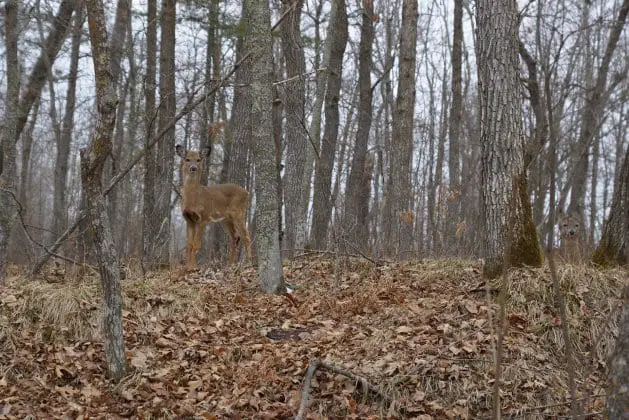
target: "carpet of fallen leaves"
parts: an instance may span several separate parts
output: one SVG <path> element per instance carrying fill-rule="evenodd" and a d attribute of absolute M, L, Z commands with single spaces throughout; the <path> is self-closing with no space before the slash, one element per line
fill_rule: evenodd
<path fill-rule="evenodd" d="M 101 296 L 99 284 L 93 273 L 76 278 L 56 272 L 34 282 L 15 274 L 0 293 L 0 419 L 11 418 L 259 418 L 278 419 L 294 417 L 299 407 L 305 374 L 311 359 L 321 359 L 367 379 L 388 398 L 364 392 L 360 385 L 344 376 L 321 369 L 314 375 L 307 418 L 488 418 L 491 413 L 494 377 L 494 344 L 497 307 L 495 291 L 503 279 L 485 286 L 478 261 L 434 260 L 376 265 L 363 259 L 307 257 L 285 263 L 285 279 L 295 288 L 290 298 L 260 293 L 254 268 L 206 268 L 187 275 L 178 270 L 141 276 L 129 271 L 123 281 L 125 338 L 129 374 L 118 384 L 106 379 L 100 330 Z M 548 269 L 520 269 L 508 275 L 507 330 L 504 340 L 504 361 L 500 396 L 503 415 L 515 418 L 533 418 L 567 413 L 569 396 L 560 321 L 556 312 Z M 564 267 L 559 269 L 562 288 L 566 292 L 580 410 L 596 418 L 602 407 L 607 354 L 613 346 L 620 289 L 627 276 L 624 271 Z"/>

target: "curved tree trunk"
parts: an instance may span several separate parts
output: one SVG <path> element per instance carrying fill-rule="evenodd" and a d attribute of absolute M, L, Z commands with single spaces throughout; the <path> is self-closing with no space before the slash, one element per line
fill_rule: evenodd
<path fill-rule="evenodd" d="M 594 84 L 587 94 L 586 101 L 582 111 L 580 132 L 577 144 L 580 153 L 572 170 L 571 178 L 572 180 L 570 200 L 567 212 L 579 214 L 581 226 L 585 226 L 584 210 L 588 168 L 589 168 L 589 156 L 591 144 L 598 131 L 605 105 L 609 95 L 607 83 L 611 62 L 629 11 L 629 0 L 624 0 L 610 33 L 604 54 L 602 58 Z"/>
<path fill-rule="evenodd" d="M 76 90 L 81 39 L 82 35 L 82 29 L 85 18 L 84 7 L 78 8 L 74 18 L 71 41 L 71 47 L 70 68 L 68 76 L 68 84 L 66 98 L 65 111 L 62 123 L 60 139 L 57 145 L 57 153 L 55 163 L 55 167 L 53 209 L 53 230 L 55 237 L 65 230 L 67 226 L 67 207 L 66 186 L 68 171 L 68 167 L 74 122 L 74 114 L 76 98 Z"/>
<path fill-rule="evenodd" d="M 523 265 L 538 266 L 542 265 L 542 257 L 528 193 L 527 177 L 524 159 L 524 141 L 519 74 L 518 12 L 516 0 L 480 0 L 478 4 L 477 55 L 480 99 L 481 181 L 482 206 L 485 216 L 485 259 L 484 274 L 491 278 L 500 275 L 506 267 Z"/>

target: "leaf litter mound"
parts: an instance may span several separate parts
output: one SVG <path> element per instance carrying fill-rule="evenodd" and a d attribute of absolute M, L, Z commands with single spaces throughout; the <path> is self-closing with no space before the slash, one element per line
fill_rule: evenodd
<path fill-rule="evenodd" d="M 295 289 L 290 298 L 260 293 L 254 268 L 207 268 L 196 273 L 160 272 L 143 277 L 130 271 L 123 282 L 125 343 L 129 373 L 116 385 L 106 378 L 100 322 L 101 314 L 101 288 L 94 274 L 53 283 L 12 277 L 0 295 L 0 418 L 207 418 L 293 418 L 299 409 L 306 371 L 311 360 L 319 359 L 367 380 L 379 393 L 369 392 L 360 383 L 329 369 L 317 370 L 309 386 L 307 418 L 483 418 L 490 417 L 493 397 L 495 337 L 498 308 L 496 291 L 505 279 L 485 284 L 478 261 L 433 260 L 375 265 L 362 259 L 307 257 L 285 263 L 285 278 Z M 507 276 L 507 332 L 504 338 L 501 407 L 506 418 L 538 418 L 569 413 L 569 395 L 562 330 L 548 268 L 512 270 Z M 603 406 L 606 362 L 616 334 L 620 291 L 627 272 L 561 265 L 559 272 L 560 287 L 565 294 L 577 387 L 582 410 L 596 417 Z"/>

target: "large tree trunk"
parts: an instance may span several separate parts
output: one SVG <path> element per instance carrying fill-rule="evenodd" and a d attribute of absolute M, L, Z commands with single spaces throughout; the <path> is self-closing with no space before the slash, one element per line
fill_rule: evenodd
<path fill-rule="evenodd" d="M 17 45 L 18 41 L 17 20 L 19 2 L 15 0 L 7 0 L 5 7 L 5 16 L 4 23 L 5 31 L 7 100 L 2 139 L 2 172 L 0 176 L 0 288 L 4 284 L 6 273 L 9 237 L 17 207 L 15 199 L 16 152 L 15 139 L 17 135 L 17 127 L 20 83 L 18 53 Z"/>
<path fill-rule="evenodd" d="M 416 93 L 415 81 L 418 5 L 416 0 L 404 0 L 402 7 L 402 23 L 400 40 L 399 67 L 399 78 L 397 96 L 393 118 L 390 171 L 386 187 L 386 200 L 383 218 L 384 222 L 385 246 L 389 254 L 404 258 L 411 257 L 414 253 L 414 243 L 412 235 L 414 220 L 412 200 L 411 170 L 412 172 L 414 106 Z"/>
<path fill-rule="evenodd" d="M 325 249 L 328 229 L 331 212 L 331 179 L 337 142 L 339 123 L 339 99 L 341 88 L 343 58 L 348 38 L 348 22 L 345 0 L 333 0 L 330 20 L 326 42 L 331 43 L 328 67 L 327 86 L 325 98 L 325 126 L 319 159 L 316 164 L 314 191 L 313 226 L 312 231 L 314 246 L 318 249 Z"/>
<path fill-rule="evenodd" d="M 485 224 L 485 259 L 484 274 L 490 278 L 499 275 L 508 266 L 541 266 L 542 257 L 529 199 L 524 154 L 524 140 L 519 73 L 518 13 L 516 0 L 480 0 L 478 4 L 477 57 L 479 78 L 481 146 L 481 190 Z"/>
<path fill-rule="evenodd" d="M 76 97 L 76 91 L 80 48 L 82 33 L 82 29 L 85 18 L 84 8 L 80 6 L 75 14 L 72 32 L 71 43 L 70 69 L 68 76 L 68 83 L 66 97 L 65 111 L 62 123 L 60 138 L 57 144 L 57 151 L 55 163 L 55 168 L 53 206 L 53 221 L 52 230 L 55 237 L 66 229 L 68 213 L 67 208 L 66 186 L 68 171 L 68 167 L 74 122 L 74 116 Z"/>
<path fill-rule="evenodd" d="M 284 293 L 286 290 L 284 285 L 279 243 L 278 218 L 278 199 L 276 161 L 276 148 L 273 133 L 272 109 L 273 53 L 269 4 L 267 0 L 244 0 L 250 3 L 249 26 L 245 42 L 245 50 L 252 52 L 252 73 L 257 76 L 251 80 L 251 125 L 257 128 L 252 133 L 252 140 L 256 174 L 255 190 L 256 194 L 256 207 L 255 214 L 257 226 L 256 245 L 259 278 L 263 290 L 268 293 Z"/>
<path fill-rule="evenodd" d="M 144 120 L 145 132 L 145 153 L 142 228 L 142 237 L 143 251 L 142 264 L 144 271 L 154 266 L 156 253 L 154 248 L 156 231 L 154 221 L 155 213 L 156 161 L 153 148 L 149 147 L 155 135 L 155 119 L 156 59 L 157 37 L 157 11 L 156 0 L 147 0 L 146 73 L 144 89 L 145 99 L 145 116 Z"/>
<path fill-rule="evenodd" d="M 154 190 L 154 212 L 152 216 L 154 249 L 154 259 L 156 266 L 162 267 L 170 265 L 170 250 L 169 243 L 171 223 L 171 183 L 174 165 L 175 135 L 175 126 L 169 128 L 162 141 L 157 144 L 156 151 L 156 166 Z M 176 110 L 175 83 L 175 36 L 176 14 L 176 0 L 162 0 L 161 21 L 161 33 L 159 63 L 160 72 L 159 85 L 160 103 L 159 107 L 158 130 L 160 131 L 168 127 L 175 116 Z"/>
<path fill-rule="evenodd" d="M 304 0 L 296 0 L 292 1 L 283 1 L 282 12 L 285 13 L 292 7 L 288 15 L 280 26 L 283 56 L 285 61 L 287 82 L 285 86 L 285 109 L 286 127 L 285 131 L 286 141 L 286 164 L 283 184 L 284 188 L 285 210 L 286 217 L 284 241 L 288 257 L 292 257 L 297 247 L 297 235 L 300 215 L 305 214 L 307 207 L 307 201 L 304 202 L 302 195 L 303 191 L 302 178 L 308 159 L 309 144 L 308 135 L 305 129 L 305 87 L 304 74 L 306 69 L 304 51 L 301 39 L 301 16 Z"/>
<path fill-rule="evenodd" d="M 125 374 L 125 359 L 122 317 L 122 303 L 118 255 L 113 240 L 101 184 L 102 172 L 105 161 L 112 148 L 112 135 L 115 124 L 117 99 L 109 64 L 110 57 L 107 44 L 106 21 L 101 0 L 86 0 L 93 60 L 95 70 L 98 117 L 95 133 L 88 146 L 81 150 L 81 175 L 84 197 L 86 198 L 88 217 L 96 250 L 104 296 L 104 345 L 109 376 L 117 380 Z"/>
<path fill-rule="evenodd" d="M 374 36 L 373 17 L 374 13 L 371 0 L 363 2 L 359 59 L 358 78 L 359 90 L 358 123 L 351 165 L 346 190 L 344 226 L 347 232 L 349 241 L 364 252 L 368 247 L 368 236 L 367 223 L 368 207 L 370 196 L 370 178 L 373 162 L 367 165 L 367 151 L 372 121 L 372 110 L 373 92 L 371 84 L 372 55 Z"/>

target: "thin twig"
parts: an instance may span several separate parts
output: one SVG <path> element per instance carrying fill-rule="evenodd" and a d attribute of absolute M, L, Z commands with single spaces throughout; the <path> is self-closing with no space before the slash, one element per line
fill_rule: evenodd
<path fill-rule="evenodd" d="M 28 230 L 27 225 L 23 217 L 23 213 L 24 209 L 21 203 L 18 199 L 13 191 L 4 188 L 0 188 L 4 192 L 8 193 L 12 198 L 18 207 L 17 212 L 20 220 L 21 226 L 28 240 L 33 244 L 41 248 L 50 255 L 67 262 L 71 263 L 75 265 L 85 265 L 89 268 L 93 269 L 94 268 L 86 264 L 82 264 L 70 258 L 56 253 L 52 251 L 42 243 L 41 243 L 33 238 Z"/>

